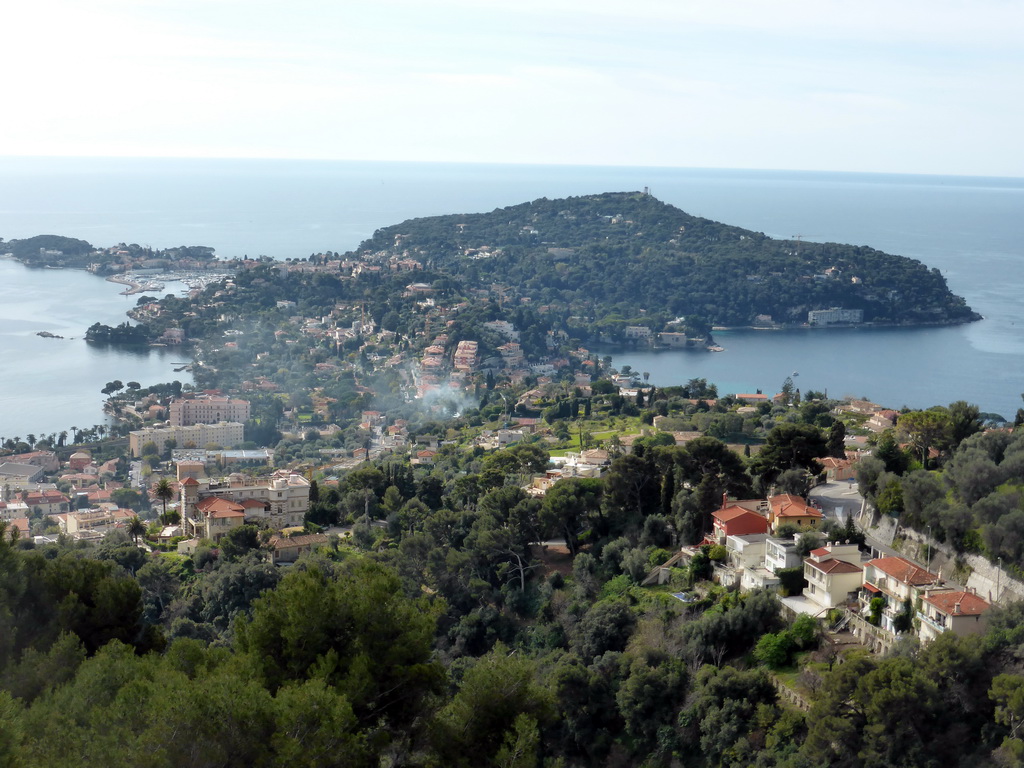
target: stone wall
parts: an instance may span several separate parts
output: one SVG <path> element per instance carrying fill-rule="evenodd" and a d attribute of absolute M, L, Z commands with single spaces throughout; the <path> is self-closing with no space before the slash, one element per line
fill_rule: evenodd
<path fill-rule="evenodd" d="M 992 603 L 1024 599 L 1024 583 L 978 554 L 958 554 L 948 545 L 928 538 L 927 534 L 904 528 L 897 529 L 897 523 L 890 518 L 883 518 L 877 525 L 864 529 L 869 536 L 889 545 L 903 556 L 923 565 L 930 562 L 929 569 L 947 581 L 959 586 L 974 590 L 980 596 Z M 871 514 L 869 506 L 864 518 Z"/>

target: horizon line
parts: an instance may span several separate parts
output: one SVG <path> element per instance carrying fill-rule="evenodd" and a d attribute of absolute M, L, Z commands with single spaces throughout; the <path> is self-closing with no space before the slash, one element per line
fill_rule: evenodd
<path fill-rule="evenodd" d="M 798 168 L 701 166 L 697 165 L 663 165 L 612 163 L 598 164 L 545 162 L 462 160 L 410 160 L 294 157 L 174 155 L 14 155 L 0 154 L 0 162 L 48 160 L 58 161 L 177 161 L 299 163 L 386 165 L 502 166 L 513 168 L 592 168 L 654 170 L 819 174 L 840 174 L 854 176 L 887 176 L 941 178 L 1017 180 L 1024 181 L 1024 176 L 935 172 L 818 169 Z"/>

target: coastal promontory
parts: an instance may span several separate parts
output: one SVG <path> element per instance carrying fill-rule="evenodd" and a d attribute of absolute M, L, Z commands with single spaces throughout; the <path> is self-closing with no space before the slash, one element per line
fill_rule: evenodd
<path fill-rule="evenodd" d="M 571 316 L 613 328 L 628 322 L 652 326 L 675 317 L 696 316 L 711 325 L 736 326 L 806 324 L 810 312 L 831 309 L 847 310 L 832 316 L 836 321 L 907 325 L 960 323 L 980 319 L 962 299 L 951 292 L 939 271 L 911 258 L 892 255 L 864 246 L 775 239 L 760 233 L 690 215 L 643 192 L 626 192 L 534 201 L 483 213 L 419 218 L 379 230 L 359 247 L 358 254 L 400 255 L 421 261 L 426 269 L 445 273 L 468 284 L 491 287 L 512 299 L 555 308 Z"/>

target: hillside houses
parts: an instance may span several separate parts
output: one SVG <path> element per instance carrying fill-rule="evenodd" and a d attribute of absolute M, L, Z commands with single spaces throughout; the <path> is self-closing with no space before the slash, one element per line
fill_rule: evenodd
<path fill-rule="evenodd" d="M 857 592 L 863 579 L 863 568 L 858 544 L 833 542 L 811 551 L 810 555 L 804 560 L 804 578 L 808 584 L 803 591 L 803 596 L 824 610 L 833 608 L 846 604 Z"/>
<path fill-rule="evenodd" d="M 985 632 L 990 604 L 972 591 L 945 584 L 939 576 L 907 558 L 894 555 L 869 556 L 853 541 L 828 541 L 811 549 L 803 548 L 806 541 L 817 541 L 816 529 L 822 513 L 793 495 L 777 494 L 765 499 L 730 500 L 724 497 L 721 507 L 712 513 L 713 526 L 703 545 L 723 545 L 727 553 L 724 561 L 715 565 L 714 580 L 746 590 L 764 589 L 785 590 L 782 601 L 789 611 L 822 618 L 846 615 L 852 632 L 873 648 L 887 650 L 900 632 L 911 632 L 925 642 L 946 631 L 969 634 Z M 793 528 L 806 530 L 787 537 L 777 534 Z"/>

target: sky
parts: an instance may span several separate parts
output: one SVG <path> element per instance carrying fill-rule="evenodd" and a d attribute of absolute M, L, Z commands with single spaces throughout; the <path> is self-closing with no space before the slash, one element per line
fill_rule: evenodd
<path fill-rule="evenodd" d="M 819 0 L 374 0 L 36 0 L 7 4 L 0 14 L 6 64 L 0 125 L 0 156 L 235 157 L 827 170 L 1024 177 L 1024 65 L 1024 4 L 1016 0 L 862 0 L 856 3 Z"/>

